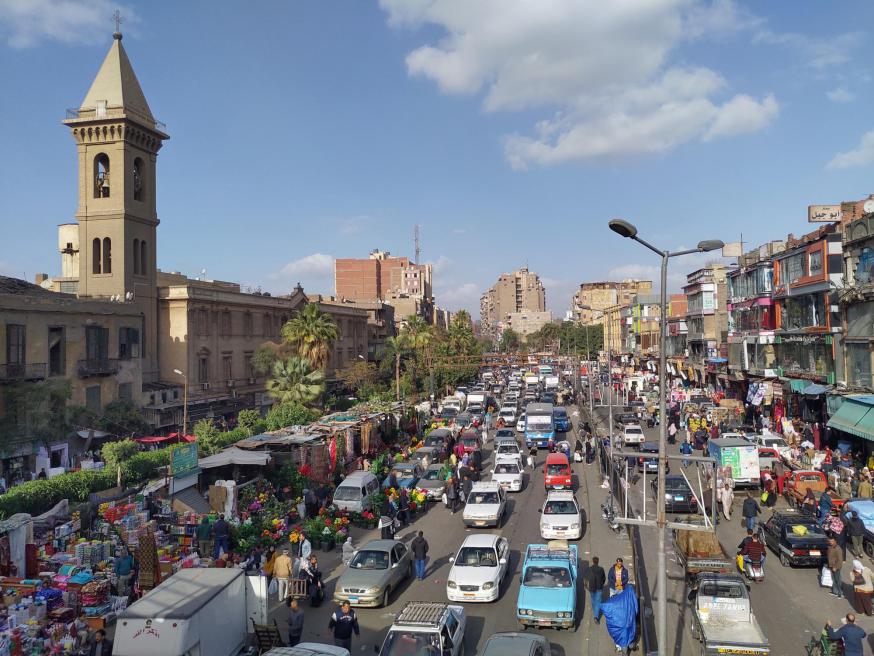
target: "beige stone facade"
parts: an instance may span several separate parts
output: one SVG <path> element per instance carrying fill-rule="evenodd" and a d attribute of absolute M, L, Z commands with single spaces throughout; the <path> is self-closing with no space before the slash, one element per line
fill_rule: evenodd
<path fill-rule="evenodd" d="M 522 312 L 515 312 L 507 314 L 503 323 L 504 329 L 511 329 L 522 336 L 526 336 L 536 332 L 544 326 L 552 321 L 552 316 L 550 311 L 524 311 Z"/>
<path fill-rule="evenodd" d="M 586 325 L 602 324 L 605 308 L 615 305 L 628 305 L 634 296 L 641 294 L 648 294 L 652 292 L 652 281 L 644 280 L 625 280 L 617 282 L 606 281 L 600 282 L 582 283 L 572 299 L 572 311 L 574 320 Z"/>
<path fill-rule="evenodd" d="M 526 266 L 514 272 L 501 274 L 497 282 L 482 295 L 480 301 L 481 331 L 484 336 L 496 339 L 506 316 L 512 313 L 529 312 L 543 312 L 546 308 L 546 294 L 545 289 L 537 274 L 529 271 Z"/>

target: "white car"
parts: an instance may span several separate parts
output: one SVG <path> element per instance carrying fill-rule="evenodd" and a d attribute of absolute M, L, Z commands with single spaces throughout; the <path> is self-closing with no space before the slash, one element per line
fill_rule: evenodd
<path fill-rule="evenodd" d="M 632 424 L 624 426 L 623 441 L 625 445 L 637 445 L 641 444 L 645 441 L 643 429 L 638 425 Z"/>
<path fill-rule="evenodd" d="M 502 522 L 506 507 L 506 493 L 499 483 L 492 481 L 490 482 L 479 482 L 473 483 L 470 494 L 466 501 L 462 516 L 465 526 L 472 527 L 483 527 L 488 526 L 499 527 Z"/>
<path fill-rule="evenodd" d="M 450 557 L 451 566 L 447 579 L 447 596 L 450 601 L 461 602 L 489 602 L 497 600 L 500 592 L 500 586 L 508 571 L 509 543 L 506 538 L 493 534 L 474 534 L 467 537 L 455 557 Z"/>
<path fill-rule="evenodd" d="M 791 451 L 791 448 L 787 442 L 778 434 L 768 434 L 756 435 L 755 442 L 759 447 L 767 447 L 775 449 L 781 457 L 785 457 L 787 452 Z"/>
<path fill-rule="evenodd" d="M 523 482 L 523 469 L 520 460 L 514 456 L 502 456 L 498 455 L 491 476 L 492 481 L 498 482 L 505 490 L 515 492 L 521 491 Z"/>
<path fill-rule="evenodd" d="M 516 439 L 510 440 L 503 438 L 496 442 L 495 447 L 495 454 L 496 460 L 499 458 L 513 458 L 517 459 L 521 467 L 523 460 L 523 452 Z"/>
<path fill-rule="evenodd" d="M 526 423 L 526 413 L 523 412 L 517 421 L 516 426 L 516 432 L 524 432 Z"/>
<path fill-rule="evenodd" d="M 569 490 L 551 490 L 541 510 L 540 527 L 540 533 L 543 540 L 562 539 L 579 539 L 582 534 L 582 516 L 573 492 Z"/>

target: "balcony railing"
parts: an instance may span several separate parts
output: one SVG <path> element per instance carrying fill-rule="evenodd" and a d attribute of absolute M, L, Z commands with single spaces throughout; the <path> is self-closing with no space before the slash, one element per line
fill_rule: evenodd
<path fill-rule="evenodd" d="M 10 382 L 36 380 L 41 380 L 46 378 L 46 373 L 47 367 L 46 363 L 28 363 L 26 364 L 14 363 L 0 365 L 0 382 Z"/>
<path fill-rule="evenodd" d="M 118 359 L 102 358 L 96 359 L 86 359 L 78 360 L 77 365 L 78 376 L 83 378 L 97 376 L 115 375 L 119 370 L 119 363 Z"/>

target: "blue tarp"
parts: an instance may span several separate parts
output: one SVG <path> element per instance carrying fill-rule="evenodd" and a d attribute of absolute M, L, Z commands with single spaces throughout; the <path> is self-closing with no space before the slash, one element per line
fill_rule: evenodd
<path fill-rule="evenodd" d="M 602 603 L 601 610 L 606 619 L 607 630 L 616 645 L 623 648 L 629 647 L 633 643 L 637 630 L 638 601 L 634 585 L 628 584 L 625 589 Z"/>

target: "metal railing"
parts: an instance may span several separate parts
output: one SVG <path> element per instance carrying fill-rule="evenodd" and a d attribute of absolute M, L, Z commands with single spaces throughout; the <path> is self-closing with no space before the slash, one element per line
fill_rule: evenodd
<path fill-rule="evenodd" d="M 82 359 L 77 361 L 77 370 L 79 377 L 85 377 L 113 375 L 119 372 L 119 360 L 115 358 L 97 358 L 95 359 Z"/>
<path fill-rule="evenodd" d="M 46 378 L 47 363 L 9 363 L 7 364 L 0 364 L 0 382 L 13 382 L 18 381 L 41 380 Z"/>

